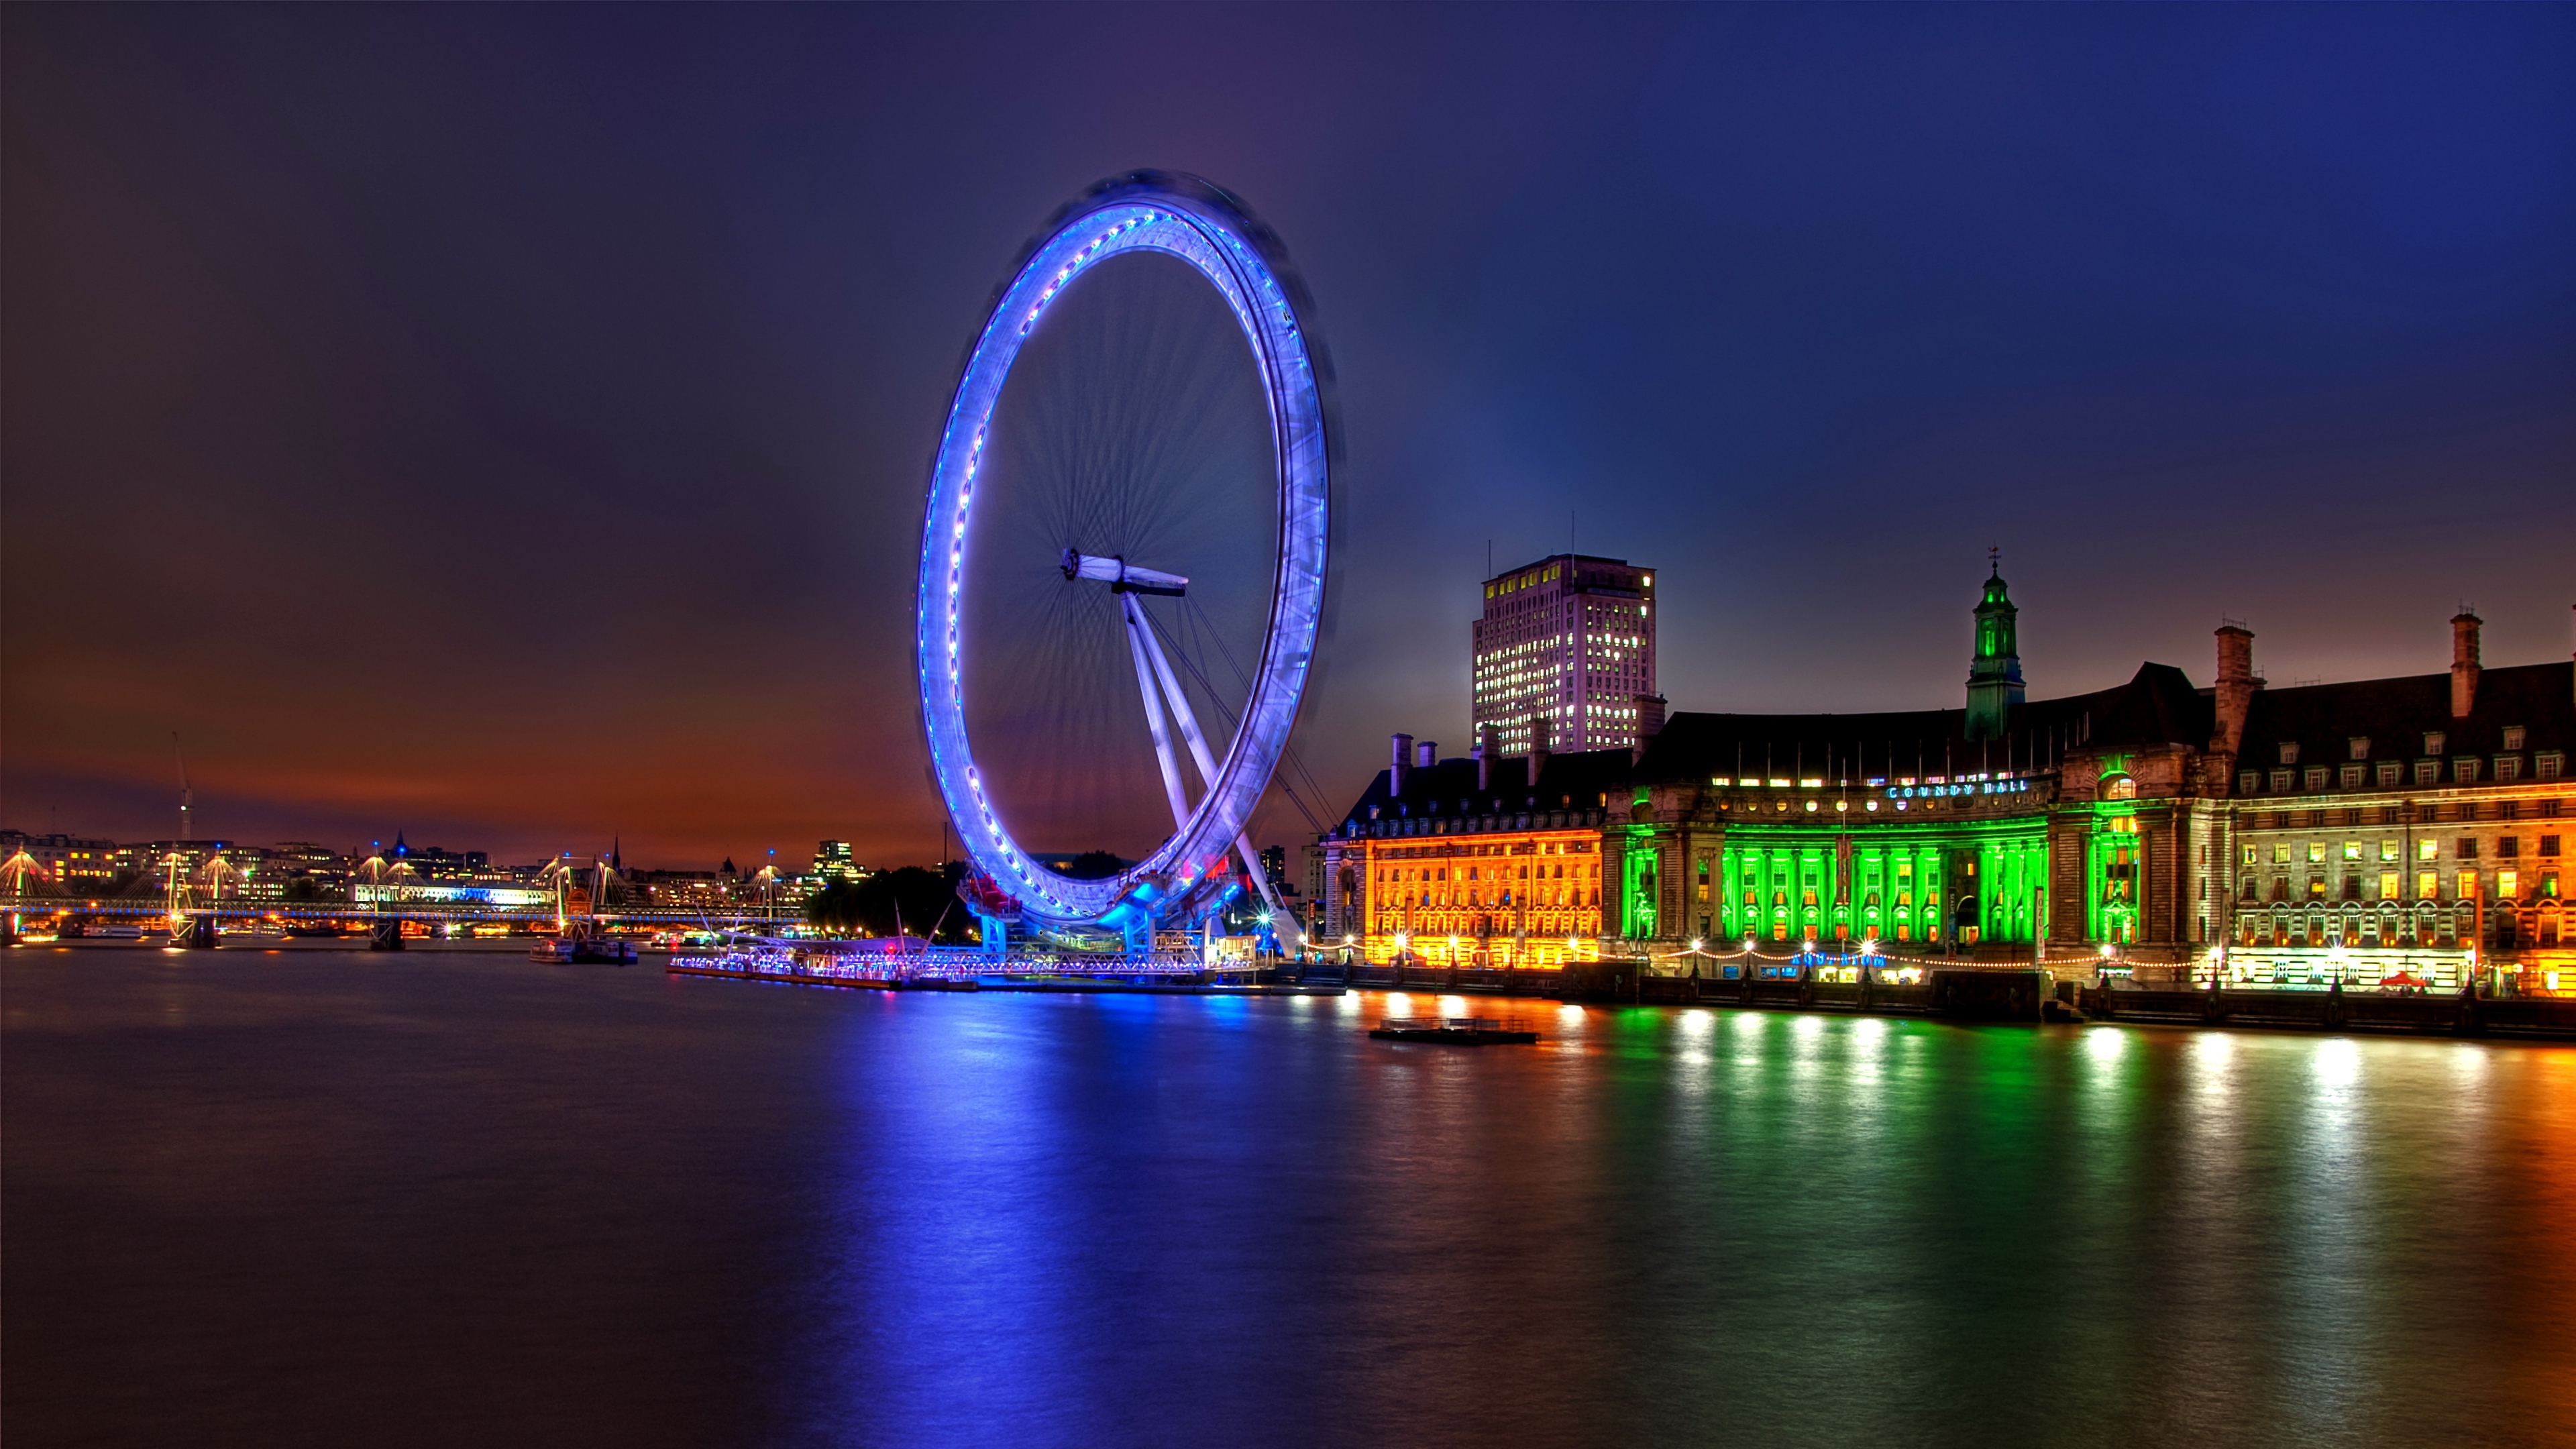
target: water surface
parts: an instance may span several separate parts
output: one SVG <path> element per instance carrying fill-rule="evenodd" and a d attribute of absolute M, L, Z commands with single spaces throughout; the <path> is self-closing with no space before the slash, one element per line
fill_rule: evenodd
<path fill-rule="evenodd" d="M 842 993 L 458 955 L 14 950 L 4 960 L 0 1198 L 0 1412 L 11 1444 L 1272 1444 L 1745 1442 L 1750 1444 L 2565 1443 L 2576 1392 L 2576 1049 L 2131 1028 L 1981 1028 L 1724 1011 L 1503 1005 L 1547 1034 L 1542 1046 L 1461 1050 L 1366 1040 L 1389 1001 Z"/>

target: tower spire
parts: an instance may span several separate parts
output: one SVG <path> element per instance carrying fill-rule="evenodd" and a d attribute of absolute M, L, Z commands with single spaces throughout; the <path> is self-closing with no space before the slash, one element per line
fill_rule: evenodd
<path fill-rule="evenodd" d="M 2002 738 L 2008 731 L 2011 707 L 2024 701 L 2025 689 L 2017 652 L 2017 614 L 1999 570 L 1999 547 L 1990 547 L 1990 574 L 1975 612 L 1975 646 L 1968 679 L 1964 734 L 1971 741 Z"/>

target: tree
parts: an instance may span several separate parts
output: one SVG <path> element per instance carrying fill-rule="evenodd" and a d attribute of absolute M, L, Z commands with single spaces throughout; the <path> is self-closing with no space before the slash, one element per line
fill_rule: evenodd
<path fill-rule="evenodd" d="M 1072 857 L 1064 866 L 1062 874 L 1074 879 L 1104 879 L 1114 876 L 1129 866 L 1129 862 L 1109 852 L 1098 850 L 1089 850 Z"/>
<path fill-rule="evenodd" d="M 819 927 L 840 931 L 864 930 L 882 936 L 895 936 L 899 920 L 903 930 L 917 937 L 936 929 L 936 941 L 961 945 L 972 919 L 946 878 L 936 872 L 914 866 L 872 874 L 857 882 L 834 880 L 808 898 L 805 908 L 806 920 Z"/>

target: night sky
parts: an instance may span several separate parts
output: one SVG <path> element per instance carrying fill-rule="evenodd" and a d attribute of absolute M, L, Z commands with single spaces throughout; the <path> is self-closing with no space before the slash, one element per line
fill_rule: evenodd
<path fill-rule="evenodd" d="M 1675 709 L 1852 710 L 1956 706 L 1987 546 L 2001 546 L 2034 696 L 2105 687 L 2152 658 L 2209 680 L 2211 628 L 2243 617 L 2273 682 L 2437 671 L 2460 602 L 2483 613 L 2490 664 L 2567 657 L 2576 568 L 2576 9 L 2553 7 L 1098 8 L 41 7 L 0 10 L 0 825 L 150 839 L 176 833 L 173 730 L 184 736 L 202 836 L 436 843 L 523 859 L 622 842 L 629 863 L 699 867 L 853 837 L 864 860 L 926 859 L 941 840 L 910 685 L 910 599 L 922 484 L 962 351 L 1021 245 L 1088 182 L 1141 165 L 1198 172 L 1232 189 L 1278 230 L 1315 298 L 1338 372 L 1346 494 L 1337 631 L 1300 740 L 1315 773 L 1355 795 L 1397 729 L 1465 745 L 1468 628 L 1483 571 L 1573 544 L 1659 568 L 1662 684 Z"/>

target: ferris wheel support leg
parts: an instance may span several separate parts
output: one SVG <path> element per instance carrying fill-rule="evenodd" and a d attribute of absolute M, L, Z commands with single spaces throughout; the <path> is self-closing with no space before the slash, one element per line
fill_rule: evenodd
<path fill-rule="evenodd" d="M 1158 639 L 1141 613 L 1141 608 L 1131 594 L 1124 597 L 1129 615 L 1131 634 L 1138 639 L 1166 698 L 1205 788 L 1212 788 L 1216 778 L 1216 767 L 1207 743 Z"/>
<path fill-rule="evenodd" d="M 1148 662 L 1148 651 L 1153 651 L 1154 662 L 1161 663 L 1159 651 L 1154 648 L 1151 631 L 1132 593 L 1119 596 L 1143 703 L 1176 828 L 1185 824 L 1190 811 L 1158 697 L 1154 671 Z M 1197 742 L 1194 721 L 1187 726 L 1194 746 Z M 1203 757 L 1201 763 L 1203 778 L 1209 774 Z"/>
<path fill-rule="evenodd" d="M 1008 925 L 1000 918 L 977 911 L 979 942 L 984 954 L 997 957 L 1007 955 L 1010 938 Z"/>

